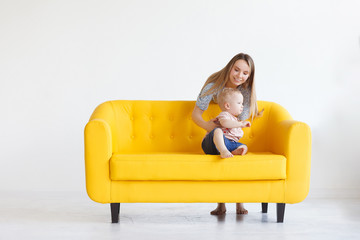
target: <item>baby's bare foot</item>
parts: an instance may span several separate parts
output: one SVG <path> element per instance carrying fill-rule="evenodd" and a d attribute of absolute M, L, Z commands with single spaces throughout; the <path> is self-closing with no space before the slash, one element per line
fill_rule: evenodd
<path fill-rule="evenodd" d="M 232 153 L 234 155 L 245 155 L 247 152 L 247 147 L 245 146 L 241 146 L 239 147 L 230 153 Z"/>
<path fill-rule="evenodd" d="M 221 158 L 228 158 L 233 157 L 233 154 L 230 152 L 226 150 L 227 151 L 221 151 L 220 154 Z"/>
<path fill-rule="evenodd" d="M 217 208 L 209 213 L 212 215 L 222 215 L 226 213 L 226 208 L 224 203 L 219 203 Z"/>
<path fill-rule="evenodd" d="M 238 148 L 233 151 L 232 152 L 233 155 L 242 155 L 242 154 L 244 150 L 244 149 L 240 147 Z"/>

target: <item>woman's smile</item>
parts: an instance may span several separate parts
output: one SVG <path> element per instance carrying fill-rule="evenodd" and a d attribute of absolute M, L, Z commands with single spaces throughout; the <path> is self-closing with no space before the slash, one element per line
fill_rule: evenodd
<path fill-rule="evenodd" d="M 250 74 L 250 69 L 249 65 L 245 61 L 241 59 L 241 60 L 236 61 L 230 72 L 230 77 L 227 87 L 236 87 L 244 83 L 248 78 Z"/>

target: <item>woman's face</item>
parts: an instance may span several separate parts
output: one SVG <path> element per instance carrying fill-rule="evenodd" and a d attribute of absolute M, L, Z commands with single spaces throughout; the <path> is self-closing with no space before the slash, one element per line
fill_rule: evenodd
<path fill-rule="evenodd" d="M 250 68 L 246 61 L 241 59 L 236 61 L 231 70 L 230 73 L 228 82 L 226 83 L 226 87 L 228 87 L 235 88 L 242 84 L 246 82 L 246 81 L 250 75 Z"/>

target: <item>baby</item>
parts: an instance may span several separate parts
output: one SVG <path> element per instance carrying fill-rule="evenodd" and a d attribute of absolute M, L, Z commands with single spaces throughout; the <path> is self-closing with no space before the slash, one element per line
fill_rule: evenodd
<path fill-rule="evenodd" d="M 246 145 L 237 141 L 243 136 L 243 132 L 242 128 L 249 127 L 252 125 L 249 121 L 240 121 L 236 118 L 243 110 L 243 97 L 240 91 L 236 89 L 232 88 L 224 88 L 220 93 L 217 98 L 219 106 L 222 111 L 217 117 L 217 119 L 222 127 L 216 128 L 206 135 L 202 143 L 202 147 L 203 151 L 207 154 L 215 155 L 219 155 L 223 158 L 233 157 L 233 155 L 245 155 L 248 149 Z"/>

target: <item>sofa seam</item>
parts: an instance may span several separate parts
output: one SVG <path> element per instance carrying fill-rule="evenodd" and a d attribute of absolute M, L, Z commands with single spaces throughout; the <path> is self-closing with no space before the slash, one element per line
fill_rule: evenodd
<path fill-rule="evenodd" d="M 109 195 L 110 203 L 114 202 L 113 201 L 112 192 L 113 182 L 111 178 L 111 172 L 110 159 L 112 158 L 110 158 L 108 163 L 109 171 L 110 188 L 109 194 L 110 196 Z M 114 124 L 116 122 L 115 120 L 117 116 L 115 116 L 116 114 L 114 106 L 113 101 L 109 101 L 110 104 L 113 111 L 113 120 Z M 113 152 L 112 150 L 111 157 L 112 157 L 114 150 L 112 147 Z M 111 127 L 110 130 L 111 131 L 112 131 Z M 113 144 L 112 141 L 111 144 Z"/>

